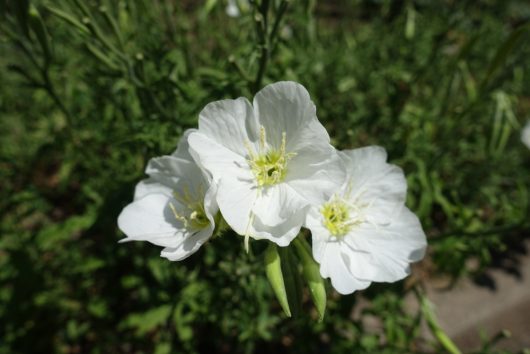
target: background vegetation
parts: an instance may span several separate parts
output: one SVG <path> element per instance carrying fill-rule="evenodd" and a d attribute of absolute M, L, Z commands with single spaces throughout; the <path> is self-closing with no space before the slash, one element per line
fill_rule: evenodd
<path fill-rule="evenodd" d="M 503 257 L 514 255 L 529 231 L 530 153 L 520 142 L 520 128 L 530 116 L 530 4 L 524 0 L 365 0 L 305 1 L 260 0 L 256 6 L 240 0 L 241 14 L 229 18 L 224 1 L 126 0 L 0 0 L 0 353 L 140 353 L 199 352 L 404 353 L 452 350 L 439 331 L 427 305 L 417 313 L 407 313 L 402 305 L 405 294 L 414 292 L 426 304 L 420 285 L 431 276 L 474 277 Z M 246 255 L 239 237 L 228 233 L 183 262 L 173 263 L 159 258 L 159 249 L 146 243 L 118 245 L 117 214 L 131 201 L 134 185 L 142 178 L 147 159 L 173 151 L 184 129 L 196 126 L 198 113 L 207 102 L 223 98 L 249 97 L 266 83 L 293 79 L 307 87 L 316 103 L 319 117 L 340 149 L 376 144 L 386 147 L 391 161 L 403 167 L 410 183 L 408 206 L 419 215 L 430 240 L 429 254 L 407 281 L 391 284 L 377 284 L 352 296 L 338 297 L 329 286 L 328 312 L 321 324 L 307 296 L 304 315 L 286 320 L 265 278 L 258 241 L 252 254 Z M 436 340 L 421 338 L 419 325 L 429 319 Z M 374 332 L 363 319 L 376 317 L 383 329 Z M 481 353 L 491 352 L 486 341 Z"/>

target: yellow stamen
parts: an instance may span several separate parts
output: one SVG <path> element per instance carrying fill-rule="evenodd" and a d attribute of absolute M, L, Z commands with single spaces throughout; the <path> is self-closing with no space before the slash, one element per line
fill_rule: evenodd
<path fill-rule="evenodd" d="M 362 223 L 363 219 L 359 214 L 359 209 L 349 203 L 343 199 L 336 196 L 333 196 L 330 201 L 324 204 L 320 210 L 323 217 L 323 224 L 333 236 L 340 238 L 346 235 L 353 227 Z M 350 214 L 352 210 L 355 214 L 354 215 Z"/>
<path fill-rule="evenodd" d="M 282 141 L 279 149 L 269 148 L 267 150 L 266 135 L 266 129 L 262 126 L 260 127 L 259 150 L 258 154 L 255 152 L 249 142 L 246 140 L 245 145 L 248 151 L 248 156 L 247 160 L 256 180 L 258 187 L 271 186 L 279 183 L 284 180 L 287 170 L 288 161 L 292 159 L 297 153 L 286 153 L 286 133 L 282 132 Z"/>
<path fill-rule="evenodd" d="M 186 228 L 188 224 L 188 222 L 187 220 L 184 216 L 179 214 L 176 210 L 173 204 L 170 201 L 169 205 L 173 213 L 175 218 L 183 223 Z"/>
<path fill-rule="evenodd" d="M 179 213 L 171 202 L 169 204 L 175 218 L 183 223 L 184 227 L 196 230 L 202 229 L 208 226 L 210 223 L 205 211 L 203 201 L 197 198 L 193 198 L 193 195 L 202 196 L 204 195 L 203 190 L 203 186 L 200 186 L 199 190 L 194 193 L 191 192 L 187 185 L 181 189 L 181 194 L 173 191 L 173 197 L 188 210 L 189 213 L 183 214 Z"/>

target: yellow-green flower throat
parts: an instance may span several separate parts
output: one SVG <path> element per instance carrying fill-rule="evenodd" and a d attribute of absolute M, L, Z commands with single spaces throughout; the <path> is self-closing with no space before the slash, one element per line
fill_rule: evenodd
<path fill-rule="evenodd" d="M 283 181 L 286 175 L 288 161 L 293 158 L 296 154 L 286 152 L 286 133 L 282 132 L 282 141 L 279 149 L 271 148 L 267 148 L 265 127 L 261 126 L 260 132 L 259 150 L 257 154 L 253 149 L 247 140 L 246 145 L 248 152 L 248 156 L 247 160 L 251 170 L 255 176 L 258 187 L 271 186 L 279 183 Z"/>

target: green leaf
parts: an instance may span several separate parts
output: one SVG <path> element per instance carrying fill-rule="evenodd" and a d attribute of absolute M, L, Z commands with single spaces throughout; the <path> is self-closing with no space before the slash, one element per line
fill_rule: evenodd
<path fill-rule="evenodd" d="M 37 9 L 33 6 L 31 6 L 29 12 L 29 24 L 31 28 L 35 34 L 38 41 L 42 49 L 44 55 L 46 66 L 50 63 L 52 57 L 49 42 L 49 35 L 42 19 Z"/>
<path fill-rule="evenodd" d="M 29 4 L 29 0 L 18 0 L 11 2 L 14 6 L 15 15 L 24 35 L 28 38 L 29 38 L 29 27 L 28 22 Z"/>
<path fill-rule="evenodd" d="M 489 82 L 493 75 L 504 63 L 509 55 L 516 46 L 525 33 L 525 32 L 530 31 L 530 24 L 527 23 L 514 30 L 502 45 L 498 49 L 494 58 L 490 64 L 488 68 L 487 73 L 482 83 L 481 87 L 484 88 Z"/>
<path fill-rule="evenodd" d="M 209 14 L 217 4 L 218 2 L 218 0 L 207 0 L 205 5 L 203 7 L 203 11 L 202 9 L 203 16 L 205 16 Z"/>
<path fill-rule="evenodd" d="M 325 315 L 327 296 L 324 281 L 320 274 L 319 265 L 314 260 L 311 254 L 311 251 L 305 239 L 298 237 L 293 242 L 293 243 L 297 251 L 298 256 L 301 261 L 303 269 L 303 275 L 309 287 L 311 296 L 319 314 L 319 320 L 322 321 Z"/>
<path fill-rule="evenodd" d="M 84 34 L 89 34 L 89 29 L 83 24 L 74 17 L 71 15 L 61 10 L 45 5 L 45 8 L 52 13 L 58 17 L 72 25 L 77 28 Z"/>
<path fill-rule="evenodd" d="M 83 231 L 91 227 L 94 223 L 97 217 L 98 208 L 91 208 L 84 214 L 72 216 L 63 222 L 61 223 L 50 224 L 50 225 L 41 229 L 36 238 L 38 243 L 42 250 L 51 250 L 57 247 L 57 245 L 67 241 L 78 235 Z"/>
<path fill-rule="evenodd" d="M 87 50 L 97 59 L 102 63 L 106 65 L 110 70 L 117 72 L 121 71 L 120 70 L 119 66 L 108 56 L 100 50 L 94 45 L 90 44 L 89 42 L 85 43 Z"/>
<path fill-rule="evenodd" d="M 281 261 L 278 251 L 277 246 L 271 243 L 267 248 L 265 252 L 264 258 L 265 264 L 266 274 L 276 296 L 283 310 L 288 317 L 291 317 L 291 313 L 288 300 L 283 276 L 282 272 Z"/>
<path fill-rule="evenodd" d="M 151 331 L 166 322 L 169 317 L 172 307 L 169 305 L 162 305 L 162 306 L 152 309 L 146 312 L 140 313 L 135 313 L 128 316 L 125 320 L 125 326 L 130 327 L 136 328 L 138 334 L 143 335 Z"/>

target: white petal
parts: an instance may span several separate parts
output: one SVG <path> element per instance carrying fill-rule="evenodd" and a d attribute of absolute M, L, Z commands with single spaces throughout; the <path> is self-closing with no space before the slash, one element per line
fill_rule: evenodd
<path fill-rule="evenodd" d="M 254 178 L 245 158 L 235 153 L 231 150 L 219 143 L 209 138 L 200 132 L 190 134 L 188 139 L 190 146 L 191 152 L 197 159 L 199 164 L 209 171 L 212 175 L 214 180 L 218 181 L 222 176 L 230 174 L 237 176 L 237 178 L 245 178 L 252 182 Z"/>
<path fill-rule="evenodd" d="M 173 216 L 169 207 L 169 203 L 172 202 L 176 208 L 182 208 L 178 202 L 163 194 L 150 194 L 142 198 L 135 201 L 124 208 L 118 218 L 118 227 L 129 237 L 125 240 L 135 240 L 148 241 L 156 245 L 167 247 L 176 247 L 182 242 L 187 233 L 182 223 Z"/>
<path fill-rule="evenodd" d="M 247 234 L 253 228 L 250 224 L 250 216 L 258 194 L 258 190 L 255 185 L 254 177 L 244 157 L 237 154 L 202 134 L 198 132 L 190 135 L 189 140 L 192 154 L 194 154 L 200 159 L 200 163 L 212 174 L 214 181 L 217 185 L 217 201 L 220 210 L 227 224 L 237 233 L 241 235 Z"/>
<path fill-rule="evenodd" d="M 297 151 L 296 144 L 310 145 L 313 144 L 329 144 L 329 136 L 323 126 L 317 121 L 315 104 L 311 101 L 308 91 L 301 85 L 294 82 L 278 82 L 265 87 L 256 94 L 253 103 L 255 115 L 258 119 L 260 124 L 265 127 L 267 134 L 267 141 L 273 146 L 277 148 L 281 145 L 282 132 L 286 133 L 287 147 L 288 152 Z"/>
<path fill-rule="evenodd" d="M 196 129 L 187 129 L 182 135 L 179 141 L 177 148 L 172 154 L 171 156 L 172 156 L 186 160 L 191 161 L 193 161 L 193 159 L 191 155 L 190 156 L 188 138 L 190 134 L 198 130 Z"/>
<path fill-rule="evenodd" d="M 407 184 L 402 169 L 396 166 L 386 163 L 387 154 L 383 148 L 375 146 L 371 146 L 363 148 L 339 152 L 345 163 L 348 176 L 347 185 L 344 186 L 349 195 L 345 197 L 349 199 L 359 206 L 368 206 L 366 214 L 370 222 L 381 224 L 386 224 L 390 222 L 397 213 L 399 213 L 405 201 L 406 197 Z"/>
<path fill-rule="evenodd" d="M 291 188 L 287 184 L 281 183 L 267 188 L 263 188 L 253 208 L 253 210 L 257 218 L 259 218 L 264 225 L 276 225 L 283 222 L 297 212 L 309 204 L 302 198 Z"/>
<path fill-rule="evenodd" d="M 136 186 L 134 194 L 134 201 L 142 198 L 149 194 L 157 193 L 166 195 L 171 198 L 173 190 L 170 188 L 158 182 L 152 178 L 148 178 L 139 182 Z"/>
<path fill-rule="evenodd" d="M 216 199 L 217 197 L 217 184 L 212 182 L 209 188 L 206 192 L 204 198 L 204 209 L 207 217 L 212 225 L 215 227 L 215 217 L 219 210 L 218 204 Z"/>
<path fill-rule="evenodd" d="M 255 200 L 252 204 L 253 218 L 251 225 L 246 225 L 248 234 L 255 239 L 267 239 L 275 243 L 280 246 L 286 246 L 297 236 L 304 221 L 308 203 L 286 184 L 281 183 L 267 188 L 263 188 L 260 193 L 254 192 L 257 197 L 248 200 Z"/>
<path fill-rule="evenodd" d="M 426 238 L 418 218 L 408 208 L 403 207 L 401 211 L 395 218 L 390 225 L 383 227 L 374 227 L 370 225 L 365 225 L 345 237 L 351 238 L 348 242 L 364 252 L 372 254 L 371 263 L 377 270 L 376 275 L 370 275 L 370 279 L 379 282 L 391 282 L 399 280 L 407 276 L 410 271 L 409 263 L 419 261 L 424 257 L 426 246 Z"/>
<path fill-rule="evenodd" d="M 350 294 L 357 290 L 362 290 L 369 286 L 372 282 L 358 279 L 353 275 L 345 264 L 339 242 L 333 241 L 328 241 L 326 244 L 320 268 L 321 276 L 325 278 L 329 277 L 331 279 L 332 285 L 340 294 Z"/>
<path fill-rule="evenodd" d="M 213 227 L 209 227 L 194 234 L 187 237 L 181 244 L 176 247 L 172 248 L 167 247 L 162 250 L 161 256 L 171 261 L 179 261 L 184 259 L 188 257 L 197 251 L 212 235 Z"/>
<path fill-rule="evenodd" d="M 257 197 L 257 190 L 251 182 L 247 182 L 241 179 L 236 175 L 226 175 L 218 182 L 217 199 L 220 211 L 228 225 L 237 233 L 241 235 L 245 235 L 249 231 L 251 211 Z"/>
<path fill-rule="evenodd" d="M 331 237 L 329 232 L 322 223 L 322 217 L 320 211 L 316 208 L 311 208 L 308 212 L 306 218 L 304 226 L 308 228 L 311 232 L 312 238 L 312 250 L 313 258 L 320 264 L 324 255 L 327 240 Z"/>
<path fill-rule="evenodd" d="M 372 279 L 363 277 L 358 277 L 359 272 L 352 265 L 359 267 L 367 268 L 370 264 L 362 264 L 362 259 L 350 259 L 352 255 L 350 250 L 346 244 L 333 236 L 329 232 L 322 224 L 322 218 L 318 209 L 312 208 L 308 213 L 305 226 L 311 230 L 312 238 L 312 251 L 314 259 L 321 265 L 320 270 L 322 276 L 331 278 L 334 288 L 339 292 L 343 294 L 351 293 L 356 290 L 363 289 L 367 287 Z"/>
<path fill-rule="evenodd" d="M 224 147 L 241 156 L 246 156 L 248 152 L 245 146 L 245 142 L 252 141 L 256 141 L 258 138 L 259 127 L 253 113 L 252 107 L 246 98 L 239 98 L 235 100 L 223 100 L 210 103 L 203 109 L 199 115 L 199 132 L 211 140 Z M 193 132 L 190 136 L 196 135 Z M 193 145 L 191 140 L 189 144 Z"/>
<path fill-rule="evenodd" d="M 299 234 L 305 215 L 305 210 L 300 210 L 293 214 L 291 218 L 287 219 L 281 223 L 273 226 L 263 224 L 259 218 L 255 218 L 255 219 L 250 231 L 250 236 L 255 239 L 266 239 L 276 244 L 281 247 L 285 247 L 289 245 L 292 240 Z"/>
<path fill-rule="evenodd" d="M 203 173 L 194 160 L 188 160 L 171 156 L 162 156 L 160 157 L 152 158 L 149 162 L 146 169 L 146 173 L 154 180 L 176 191 L 187 189 L 192 193 L 197 194 L 204 193 L 206 188 L 207 182 Z"/>
<path fill-rule="evenodd" d="M 326 201 L 337 191 L 343 186 L 346 176 L 344 163 L 332 146 L 328 145 L 325 149 L 314 147 L 301 151 L 289 162 L 285 182 L 301 196 L 309 202 L 315 205 L 320 205 Z"/>
<path fill-rule="evenodd" d="M 377 256 L 368 251 L 363 250 L 363 247 L 358 245 L 356 241 L 357 238 L 347 236 L 340 240 L 342 255 L 345 265 L 356 278 L 368 281 L 382 281 L 377 277 L 380 271 L 378 268 L 378 263 L 374 260 Z"/>

